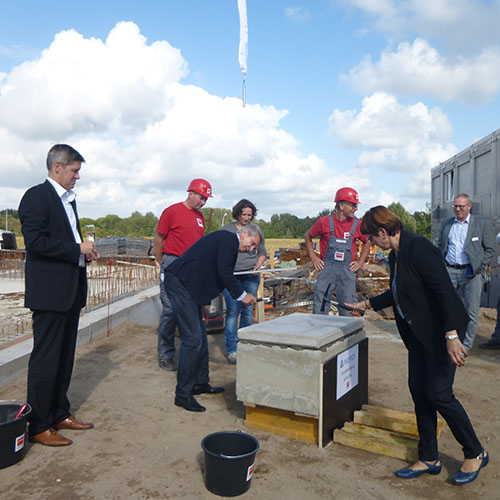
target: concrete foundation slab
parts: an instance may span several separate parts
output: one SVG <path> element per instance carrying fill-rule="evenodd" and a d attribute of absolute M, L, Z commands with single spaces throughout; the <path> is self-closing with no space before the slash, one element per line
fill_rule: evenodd
<path fill-rule="evenodd" d="M 77 347 L 90 341 L 94 338 L 105 333 L 125 321 L 132 321 L 142 325 L 154 325 L 158 324 L 162 306 L 159 297 L 159 287 L 155 286 L 142 291 L 112 303 L 109 307 L 105 306 L 81 315 L 77 340 Z M 32 336 L 25 340 L 0 350 L 0 387 L 9 383 L 26 373 L 33 344 Z"/>

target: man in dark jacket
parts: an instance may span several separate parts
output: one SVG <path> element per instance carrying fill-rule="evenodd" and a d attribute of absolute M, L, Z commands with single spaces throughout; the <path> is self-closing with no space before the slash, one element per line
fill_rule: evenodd
<path fill-rule="evenodd" d="M 19 212 L 26 249 L 25 294 L 25 306 L 33 310 L 33 348 L 28 365 L 28 402 L 31 406 L 29 433 L 32 441 L 49 446 L 63 446 L 72 444 L 71 440 L 58 433 L 56 429 L 88 430 L 94 425 L 79 422 L 70 414 L 70 403 L 67 397 L 72 372 L 80 311 L 86 302 L 87 286 L 85 263 L 98 257 L 94 241 L 82 241 L 73 188 L 79 177 L 79 172 L 84 159 L 73 147 L 63 144 L 57 144 L 50 149 L 47 158 L 48 178 L 44 183 L 30 188 L 20 201 Z"/>
<path fill-rule="evenodd" d="M 208 349 L 205 326 L 202 317 L 201 308 L 225 289 L 236 299 L 247 305 L 256 304 L 256 298 L 243 290 L 242 284 L 233 275 L 238 251 L 245 252 L 254 250 L 260 242 L 260 236 L 256 227 L 241 229 L 237 234 L 226 231 L 217 231 L 204 237 L 190 247 L 185 253 L 166 268 L 164 286 L 177 318 L 181 343 L 180 349 L 175 404 L 189 411 L 205 411 L 205 408 L 196 401 L 192 394 L 215 394 L 223 391 L 223 387 L 214 387 L 209 384 Z"/>

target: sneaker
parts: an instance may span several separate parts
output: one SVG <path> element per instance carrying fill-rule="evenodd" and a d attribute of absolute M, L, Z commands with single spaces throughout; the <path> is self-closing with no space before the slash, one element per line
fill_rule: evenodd
<path fill-rule="evenodd" d="M 159 367 L 167 371 L 175 371 L 177 370 L 177 366 L 174 360 L 166 358 L 167 359 L 159 359 L 158 362 Z"/>
<path fill-rule="evenodd" d="M 227 355 L 227 359 L 230 364 L 236 364 L 237 362 L 237 353 L 235 352 L 233 352 Z"/>
<path fill-rule="evenodd" d="M 495 342 L 494 343 L 491 339 L 486 342 L 481 344 L 480 343 L 478 347 L 481 349 L 500 349 L 500 343 Z"/>

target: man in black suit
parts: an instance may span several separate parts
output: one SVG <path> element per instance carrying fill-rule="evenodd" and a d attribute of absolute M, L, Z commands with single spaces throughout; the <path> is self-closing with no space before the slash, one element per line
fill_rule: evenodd
<path fill-rule="evenodd" d="M 87 292 L 86 261 L 96 260 L 98 255 L 93 241 L 82 241 L 73 187 L 79 178 L 79 172 L 84 158 L 73 147 L 63 144 L 57 144 L 50 149 L 47 156 L 48 177 L 45 182 L 29 189 L 20 201 L 19 212 L 26 250 L 25 291 L 25 306 L 33 311 L 33 348 L 28 365 L 28 402 L 31 407 L 29 433 L 31 441 L 50 446 L 64 446 L 72 444 L 71 440 L 58 433 L 57 428 L 83 430 L 92 428 L 94 424 L 78 422 L 70 412 L 70 404 L 67 395 L 72 373 L 80 310 L 85 305 Z"/>
<path fill-rule="evenodd" d="M 165 289 L 177 317 L 181 343 L 180 349 L 175 404 L 189 411 L 205 412 L 205 408 L 196 401 L 192 394 L 215 394 L 223 391 L 224 387 L 214 387 L 209 384 L 208 349 L 205 325 L 202 319 L 201 308 L 219 294 L 223 289 L 227 289 L 233 298 L 240 301 L 245 305 L 256 304 L 256 298 L 251 294 L 245 292 L 241 284 L 233 275 L 238 252 L 253 251 L 261 241 L 257 226 L 246 226 L 236 233 L 225 231 L 217 231 L 205 236 L 192 245 L 185 253 L 166 268 L 164 283 Z"/>

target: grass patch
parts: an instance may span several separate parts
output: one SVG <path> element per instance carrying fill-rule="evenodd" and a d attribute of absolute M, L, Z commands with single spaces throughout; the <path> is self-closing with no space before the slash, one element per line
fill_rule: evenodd
<path fill-rule="evenodd" d="M 281 248 L 299 248 L 301 242 L 305 242 L 303 238 L 292 238 L 276 239 L 266 238 L 265 243 L 266 250 L 268 255 L 272 248 L 275 252 Z"/>

